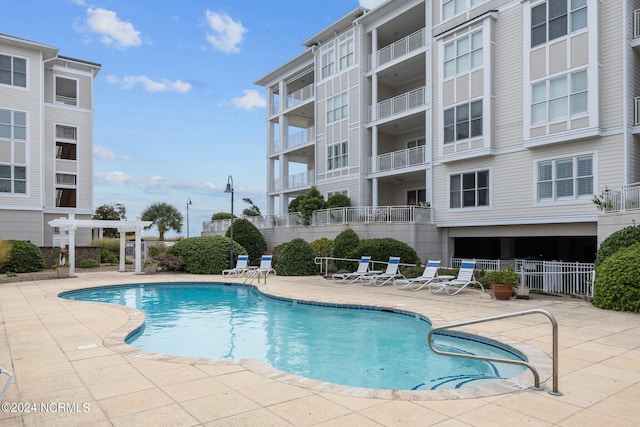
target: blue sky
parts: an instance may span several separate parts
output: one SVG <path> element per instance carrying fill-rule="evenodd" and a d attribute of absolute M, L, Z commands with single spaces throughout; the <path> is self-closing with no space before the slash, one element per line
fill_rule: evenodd
<path fill-rule="evenodd" d="M 174 0 L 104 0 L 95 2 L 86 0 L 23 0 L 4 3 L 1 33 L 58 47 L 61 55 L 100 63 L 102 68 L 95 81 L 94 115 L 94 207 L 110 203 L 124 204 L 129 219 L 136 219 L 153 202 L 167 202 L 179 209 L 185 218 L 185 228 L 182 235 L 186 236 L 186 204 L 189 197 L 192 202 L 189 211 L 190 236 L 200 235 L 202 221 L 208 221 L 214 212 L 230 212 L 230 195 L 223 192 L 230 174 L 233 178 L 235 194 L 234 214 L 249 206 L 241 201 L 248 197 L 266 214 L 266 118 L 264 90 L 252 83 L 303 51 L 302 42 L 325 27 L 359 6 L 373 8 L 383 0 L 328 0 L 324 2 L 273 0 L 178 1 Z"/>

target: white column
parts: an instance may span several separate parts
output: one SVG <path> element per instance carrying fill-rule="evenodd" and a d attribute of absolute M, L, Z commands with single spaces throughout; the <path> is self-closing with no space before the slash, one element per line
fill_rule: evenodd
<path fill-rule="evenodd" d="M 141 237 L 142 227 L 136 227 L 135 234 L 135 274 L 142 274 L 141 245 Z"/>
<path fill-rule="evenodd" d="M 76 227 L 77 226 L 73 225 L 68 228 L 69 240 L 69 277 L 76 277 L 75 270 L 75 235 Z"/>
<path fill-rule="evenodd" d="M 125 267 L 125 256 L 126 236 L 126 232 L 122 229 L 118 229 L 120 236 L 120 254 L 119 259 L 120 257 L 119 266 L 119 272 L 125 272 L 126 268 Z"/>

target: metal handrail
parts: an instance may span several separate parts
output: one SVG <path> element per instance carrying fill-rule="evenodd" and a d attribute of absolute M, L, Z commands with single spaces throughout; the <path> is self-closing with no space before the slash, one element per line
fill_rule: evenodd
<path fill-rule="evenodd" d="M 5 374 L 9 377 L 3 388 L 2 392 L 0 392 L 0 400 L 4 399 L 8 391 L 8 390 L 13 378 L 13 374 L 9 371 L 5 370 L 7 369 L 0 368 L 0 374 Z"/>
<path fill-rule="evenodd" d="M 480 360 L 518 365 L 528 368 L 532 373 L 534 377 L 534 389 L 541 389 L 539 375 L 534 366 L 524 361 L 498 358 L 486 356 L 473 355 L 442 351 L 435 348 L 432 341 L 432 337 L 435 332 L 456 327 L 476 324 L 494 320 L 509 318 L 538 313 L 545 315 L 552 322 L 553 338 L 552 360 L 553 366 L 553 389 L 548 393 L 560 397 L 562 393 L 558 391 L 558 325 L 554 316 L 546 310 L 542 309 L 532 309 L 523 311 L 495 316 L 463 322 L 432 328 L 428 335 L 427 341 L 432 351 L 437 354 Z"/>

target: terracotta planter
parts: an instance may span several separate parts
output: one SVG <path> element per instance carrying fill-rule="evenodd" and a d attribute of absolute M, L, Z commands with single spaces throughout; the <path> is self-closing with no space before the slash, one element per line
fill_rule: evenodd
<path fill-rule="evenodd" d="M 513 288 L 511 285 L 497 284 L 493 284 L 492 286 L 493 292 L 495 299 L 500 300 L 509 300 L 511 297 L 513 293 Z"/>
<path fill-rule="evenodd" d="M 158 270 L 158 264 L 156 263 L 150 263 L 146 265 L 145 266 L 145 273 L 150 274 L 156 273 Z"/>
<path fill-rule="evenodd" d="M 56 266 L 57 276 L 59 278 L 64 278 L 69 277 L 69 266 L 58 266 L 57 268 Z"/>

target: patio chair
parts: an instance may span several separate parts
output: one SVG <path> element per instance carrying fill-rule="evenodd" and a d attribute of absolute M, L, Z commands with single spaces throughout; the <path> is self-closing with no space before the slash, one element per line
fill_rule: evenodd
<path fill-rule="evenodd" d="M 429 287 L 432 293 L 436 293 L 444 291 L 449 295 L 456 295 L 466 288 L 472 286 L 479 286 L 483 294 L 484 292 L 484 287 L 480 282 L 476 280 L 474 276 L 475 260 L 462 260 L 457 277 L 455 279 L 448 281 L 440 281 L 431 283 Z"/>
<path fill-rule="evenodd" d="M 438 280 L 437 274 L 441 261 L 436 259 L 435 261 L 429 260 L 421 276 L 415 278 L 405 279 L 394 279 L 394 285 L 399 289 L 404 289 L 408 288 L 412 289 L 416 291 L 430 285 L 431 282 Z"/>
<path fill-rule="evenodd" d="M 370 272 L 369 269 L 371 258 L 370 256 L 362 256 L 359 262 L 357 270 L 353 272 L 349 273 L 341 273 L 333 274 L 332 277 L 333 281 L 341 283 L 347 282 L 348 283 L 352 283 L 356 281 L 365 275 L 369 274 L 373 274 L 373 272 Z"/>
<path fill-rule="evenodd" d="M 258 278 L 258 282 L 260 277 L 264 277 L 266 282 L 266 276 L 272 272 L 276 276 L 276 271 L 272 267 L 272 263 L 273 255 L 263 255 L 261 259 L 260 267 L 253 269 L 249 269 L 246 273 L 247 279 L 245 279 L 245 283 L 249 279 Z"/>
<path fill-rule="evenodd" d="M 238 255 L 236 266 L 234 268 L 223 270 L 222 274 L 225 276 L 233 275 L 237 276 L 241 276 L 247 272 L 249 268 L 248 263 L 249 255 Z"/>
<path fill-rule="evenodd" d="M 386 271 L 382 273 L 365 275 L 360 277 L 360 279 L 364 285 L 369 285 L 382 286 L 387 283 L 397 278 L 405 278 L 398 271 L 400 257 L 390 257 L 389 261 L 387 265 Z"/>

